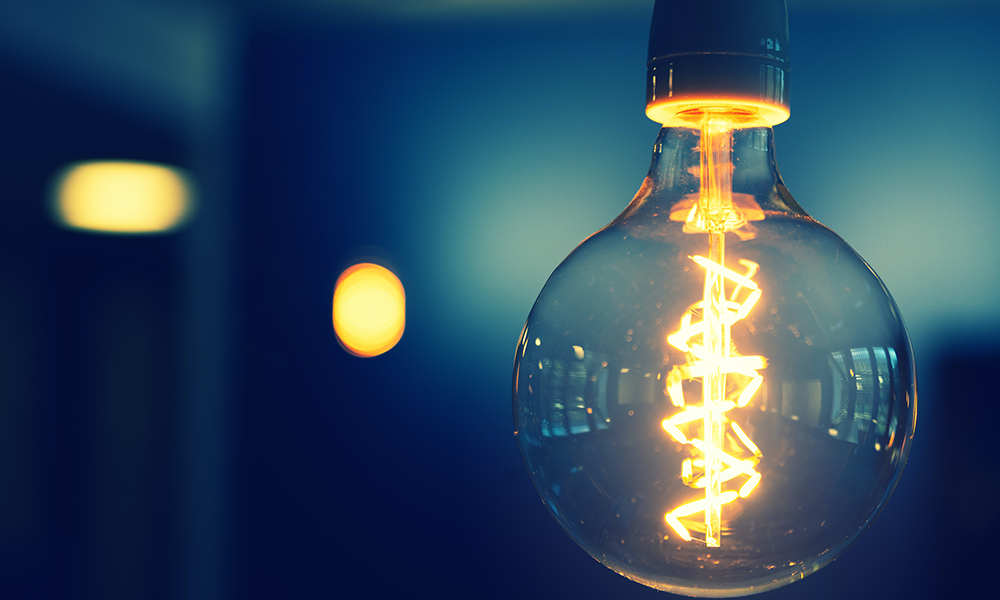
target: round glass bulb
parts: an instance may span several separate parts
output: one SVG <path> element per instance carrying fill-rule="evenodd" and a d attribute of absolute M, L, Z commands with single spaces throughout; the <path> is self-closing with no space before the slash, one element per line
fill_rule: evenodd
<path fill-rule="evenodd" d="M 854 541 L 881 510 L 897 482 L 909 452 L 916 419 L 915 375 L 910 342 L 896 305 L 875 272 L 842 238 L 807 215 L 785 189 L 774 160 L 771 127 L 751 111 L 705 108 L 679 113 L 658 135 L 649 173 L 636 197 L 614 221 L 579 245 L 551 275 L 530 313 L 516 351 L 513 402 L 516 438 L 532 481 L 556 521 L 594 558 L 625 577 L 654 588 L 690 596 L 725 597 L 759 593 L 800 579 L 833 560 Z"/>

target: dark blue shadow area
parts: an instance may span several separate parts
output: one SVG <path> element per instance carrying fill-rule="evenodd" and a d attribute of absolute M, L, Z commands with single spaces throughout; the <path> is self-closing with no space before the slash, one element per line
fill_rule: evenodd
<path fill-rule="evenodd" d="M 101 236 L 56 228 L 46 208 L 53 176 L 69 162 L 111 158 L 184 164 L 184 149 L 173 135 L 108 109 L 10 65 L 0 63 L 0 72 L 9 87 L 0 99 L 5 143 L 0 144 L 0 210 L 0 480 L 0 587 L 9 598 L 164 598 L 172 596 L 177 552 L 176 473 L 178 373 L 181 272 L 176 238 Z"/>

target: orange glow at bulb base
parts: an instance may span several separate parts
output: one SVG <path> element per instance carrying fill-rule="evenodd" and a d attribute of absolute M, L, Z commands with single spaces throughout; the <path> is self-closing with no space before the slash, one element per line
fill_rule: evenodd
<path fill-rule="evenodd" d="M 734 116 L 742 114 L 747 116 L 754 115 L 764 119 L 772 127 L 786 121 L 790 116 L 790 112 L 787 106 L 772 102 L 766 102 L 759 99 L 744 97 L 716 97 L 695 95 L 689 96 L 664 98 L 651 101 L 646 109 L 647 118 L 662 124 L 669 124 L 679 115 L 683 121 L 683 114 L 708 108 L 721 108 L 730 110 Z M 738 117 L 733 120 L 732 125 L 737 127 L 741 124 Z M 745 120 L 752 121 L 751 118 L 744 117 Z"/>

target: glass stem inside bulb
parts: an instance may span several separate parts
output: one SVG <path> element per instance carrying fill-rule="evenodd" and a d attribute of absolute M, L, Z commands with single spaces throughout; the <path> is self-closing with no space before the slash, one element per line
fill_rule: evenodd
<path fill-rule="evenodd" d="M 726 391 L 726 374 L 722 367 L 730 353 L 729 326 L 724 317 L 726 311 L 725 280 L 721 273 L 707 268 L 703 299 L 703 316 L 705 323 L 703 341 L 705 353 L 714 360 L 709 361 L 710 368 L 703 380 L 704 434 L 706 443 L 715 451 L 705 455 L 706 503 L 705 518 L 707 547 L 719 547 L 721 542 L 722 478 L 723 465 L 719 457 L 722 452 L 725 434 L 725 421 L 723 405 Z M 709 261 L 721 266 L 725 266 L 725 232 L 732 213 L 732 123 L 726 114 L 706 110 L 702 119 L 701 134 L 701 191 L 699 201 L 701 211 L 705 218 L 709 240 Z"/>
<path fill-rule="evenodd" d="M 728 113 L 710 110 L 705 110 L 701 122 L 700 151 L 701 159 L 700 168 L 701 188 L 699 202 L 708 230 L 721 233 L 727 229 L 727 221 L 732 213 L 732 119 Z"/>

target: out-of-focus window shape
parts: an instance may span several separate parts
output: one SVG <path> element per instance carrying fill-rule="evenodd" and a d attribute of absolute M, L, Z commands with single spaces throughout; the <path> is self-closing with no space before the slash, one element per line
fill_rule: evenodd
<path fill-rule="evenodd" d="M 338 339 L 343 347 L 352 354 L 363 357 L 377 356 L 391 349 L 401 338 L 405 325 L 405 295 L 403 286 L 394 273 L 384 267 L 370 263 L 359 263 L 348 268 L 338 278 L 335 289 L 333 303 L 333 324 Z"/>
<path fill-rule="evenodd" d="M 193 193 L 188 177 L 178 168 L 151 163 L 116 161 L 100 161 L 72 164 L 65 169 L 56 177 L 52 209 L 55 220 L 62 226 L 97 232 L 123 234 L 146 234 L 167 232 L 178 228 L 190 217 L 193 206 Z"/>
<path fill-rule="evenodd" d="M 859 430 L 867 433 L 872 420 L 872 410 L 875 390 L 875 378 L 868 348 L 857 348 L 851 350 L 855 373 L 856 387 L 855 421 Z"/>
<path fill-rule="evenodd" d="M 828 360 L 832 376 L 832 398 L 831 423 L 838 428 L 845 420 L 851 407 L 852 393 L 851 389 L 854 384 L 850 381 L 853 377 L 845 362 L 845 353 L 841 351 L 834 351 Z"/>
<path fill-rule="evenodd" d="M 896 350 L 892 347 L 873 346 L 832 352 L 828 360 L 832 383 L 829 416 L 830 436 L 857 444 L 866 434 L 874 434 L 876 450 L 892 446 L 895 428 L 898 423 L 896 414 L 892 412 L 890 400 L 900 388 Z"/>
<path fill-rule="evenodd" d="M 822 415 L 822 401 L 823 393 L 821 380 L 804 380 L 802 381 L 783 381 L 781 385 L 782 393 L 782 415 L 810 426 L 817 427 Z"/>
<path fill-rule="evenodd" d="M 563 437 L 607 430 L 610 421 L 608 404 L 609 368 L 606 360 L 581 346 L 572 346 L 558 358 L 545 357 L 533 366 L 527 393 L 531 395 L 547 389 L 538 410 L 532 410 L 525 424 L 525 429 L 517 434 L 527 436 L 528 443 L 537 443 L 538 437 Z M 643 395 L 645 388 L 641 385 L 629 387 L 616 377 L 618 391 L 617 402 L 623 405 L 653 402 Z M 628 410 L 627 406 L 621 409 L 616 408 L 623 414 Z M 642 399 L 633 398 L 638 394 Z"/>
<path fill-rule="evenodd" d="M 891 390 L 892 377 L 892 373 L 889 368 L 888 355 L 885 348 L 879 347 L 873 347 L 873 354 L 876 360 L 877 367 L 878 401 L 877 416 L 874 420 L 877 428 L 876 433 L 880 436 L 884 436 L 887 430 L 889 406 L 889 399 L 894 390 Z"/>

